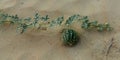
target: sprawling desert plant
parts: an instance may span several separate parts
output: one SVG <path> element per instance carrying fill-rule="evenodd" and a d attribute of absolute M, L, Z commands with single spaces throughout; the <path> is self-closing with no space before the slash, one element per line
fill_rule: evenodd
<path fill-rule="evenodd" d="M 64 17 L 65 16 L 58 17 L 58 18 L 54 20 L 50 20 L 50 21 L 48 20 L 50 19 L 48 15 L 45 15 L 44 17 L 40 15 L 39 15 L 37 12 L 33 18 L 29 17 L 25 18 L 20 18 L 17 14 L 15 15 L 11 15 L 3 13 L 0 11 L 0 25 L 7 23 L 14 25 L 15 23 L 17 26 L 17 32 L 18 30 L 21 34 L 24 33 L 27 29 L 28 28 L 32 27 L 36 28 L 37 25 L 39 29 L 40 26 L 41 28 L 42 23 L 47 22 L 49 22 L 48 24 L 47 27 L 60 26 L 65 26 L 65 28 L 63 28 L 62 36 L 63 44 L 69 46 L 73 46 L 77 44 L 79 40 L 79 34 L 73 29 L 71 29 L 73 28 L 69 26 L 73 24 L 72 23 L 76 21 L 76 22 L 80 22 L 81 26 L 80 24 L 80 28 L 84 29 L 85 30 L 96 30 L 101 32 L 104 31 L 111 31 L 113 29 L 110 25 L 109 23 L 105 23 L 101 24 L 97 22 L 99 21 L 90 21 L 88 17 L 89 16 L 81 16 L 78 14 L 73 15 L 69 17 L 69 18 L 65 20 Z M 64 21 L 65 23 L 62 22 Z"/>

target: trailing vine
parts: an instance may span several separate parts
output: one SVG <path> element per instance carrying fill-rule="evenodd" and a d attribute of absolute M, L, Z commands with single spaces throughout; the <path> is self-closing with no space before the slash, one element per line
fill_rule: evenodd
<path fill-rule="evenodd" d="M 73 24 L 71 23 L 74 23 L 76 21 L 81 23 L 80 28 L 84 29 L 85 30 L 93 30 L 91 29 L 96 30 L 101 32 L 104 31 L 111 31 L 113 29 L 110 25 L 109 23 L 105 23 L 101 24 L 97 22 L 99 21 L 90 21 L 88 17 L 89 16 L 81 16 L 78 14 L 73 15 L 69 17 L 67 17 L 69 18 L 65 20 L 64 17 L 65 16 L 58 17 L 58 18 L 54 20 L 50 20 L 49 16 L 48 15 L 44 16 L 41 16 L 37 13 L 35 14 L 33 18 L 29 17 L 25 18 L 20 18 L 17 14 L 15 15 L 11 15 L 0 12 L 0 25 L 6 24 L 6 23 L 14 25 L 15 24 L 17 25 L 17 29 L 22 35 L 27 29 L 28 28 L 32 27 L 36 28 L 40 28 L 42 24 L 40 23 L 49 22 L 47 25 L 49 25 L 46 27 L 51 27 L 65 25 L 63 26 L 70 27 L 68 26 Z M 63 43 L 68 46 L 71 46 L 76 45 L 79 40 L 79 37 L 77 33 L 74 29 L 70 28 L 71 29 L 67 28 L 64 28 L 64 31 L 62 33 Z M 64 24 L 63 21 L 65 21 L 65 22 Z"/>

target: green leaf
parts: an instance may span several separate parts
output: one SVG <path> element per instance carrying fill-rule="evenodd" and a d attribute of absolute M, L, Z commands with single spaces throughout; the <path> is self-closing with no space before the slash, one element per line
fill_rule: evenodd
<path fill-rule="evenodd" d="M 30 25 L 28 25 L 24 23 L 23 24 L 19 24 L 21 25 L 17 27 L 18 30 L 22 30 L 20 32 L 21 34 L 24 33 L 29 26 Z"/>
<path fill-rule="evenodd" d="M 101 32 L 102 30 L 103 32 L 104 28 L 102 24 L 98 24 L 97 30 Z"/>
<path fill-rule="evenodd" d="M 97 27 L 98 22 L 96 21 L 92 21 L 94 22 L 90 22 L 90 25 L 95 27 L 96 25 Z"/>
<path fill-rule="evenodd" d="M 83 23 L 82 26 L 82 28 L 87 29 L 89 28 L 89 23 Z"/>
<path fill-rule="evenodd" d="M 61 25 L 64 20 L 64 17 L 62 16 L 63 17 L 59 17 L 55 20 L 51 21 L 50 26 L 52 26 Z"/>
<path fill-rule="evenodd" d="M 48 15 L 45 15 L 47 16 L 40 18 L 44 21 L 48 21 L 46 20 L 50 19 Z"/>
<path fill-rule="evenodd" d="M 34 18 L 34 22 L 32 24 L 35 26 L 38 22 L 40 19 L 40 15 L 37 13 L 36 13 Z"/>
<path fill-rule="evenodd" d="M 67 19 L 65 24 L 68 25 L 73 24 L 71 23 L 75 20 L 79 20 L 80 15 L 76 14 L 78 15 L 75 15 L 71 16 Z"/>

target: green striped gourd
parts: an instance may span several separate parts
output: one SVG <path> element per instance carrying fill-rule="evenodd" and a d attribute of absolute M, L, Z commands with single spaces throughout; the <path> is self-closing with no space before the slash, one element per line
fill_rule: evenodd
<path fill-rule="evenodd" d="M 63 43 L 65 46 L 73 46 L 77 44 L 79 40 L 79 35 L 78 37 L 77 32 L 72 29 L 64 29 L 62 33 Z"/>

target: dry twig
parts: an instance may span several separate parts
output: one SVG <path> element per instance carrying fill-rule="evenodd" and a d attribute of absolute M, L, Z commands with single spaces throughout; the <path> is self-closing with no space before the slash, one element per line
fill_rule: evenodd
<path fill-rule="evenodd" d="M 106 51 L 106 54 L 104 55 L 108 56 L 109 53 L 111 48 L 113 45 L 113 39 L 114 41 L 113 37 L 110 41 Z"/>

